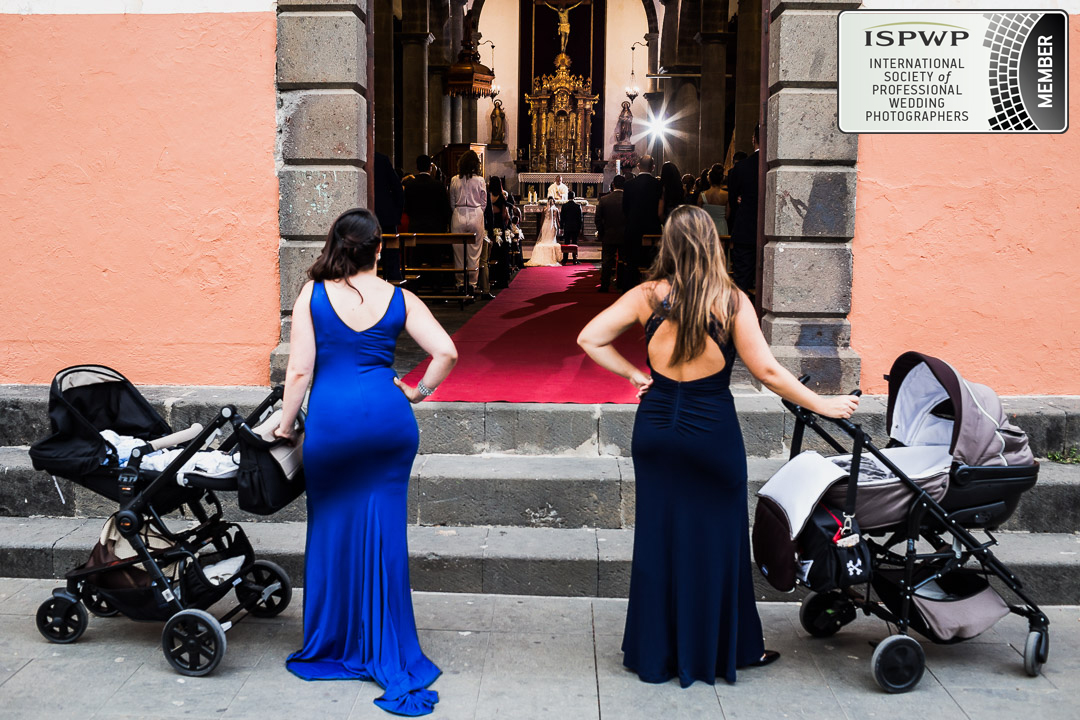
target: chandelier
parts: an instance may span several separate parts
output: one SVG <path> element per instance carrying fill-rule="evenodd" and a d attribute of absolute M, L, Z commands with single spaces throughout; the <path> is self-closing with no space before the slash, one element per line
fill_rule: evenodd
<path fill-rule="evenodd" d="M 458 96 L 478 98 L 493 95 L 492 83 L 494 79 L 494 70 L 480 63 L 480 56 L 477 47 L 472 39 L 467 37 L 462 41 L 462 49 L 456 62 L 450 66 L 447 77 L 448 96 L 454 97 Z M 480 44 L 492 43 L 492 63 L 494 66 L 494 45 L 490 40 Z"/>

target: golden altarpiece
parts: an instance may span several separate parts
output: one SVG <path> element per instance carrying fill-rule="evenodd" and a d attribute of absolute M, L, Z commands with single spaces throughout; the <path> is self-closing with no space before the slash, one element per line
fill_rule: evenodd
<path fill-rule="evenodd" d="M 599 96 L 593 94 L 591 78 L 569 74 L 571 59 L 564 51 L 555 58 L 556 73 L 533 77 L 532 94 L 526 94 L 525 99 L 529 107 L 532 140 L 529 153 L 529 168 L 533 173 L 558 172 L 590 172 L 590 144 L 591 126 L 595 103 L 599 101 Z"/>

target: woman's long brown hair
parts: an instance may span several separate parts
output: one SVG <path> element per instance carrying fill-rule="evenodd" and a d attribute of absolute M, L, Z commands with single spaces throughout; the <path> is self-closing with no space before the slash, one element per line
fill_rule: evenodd
<path fill-rule="evenodd" d="M 730 336 L 739 300 L 738 292 L 724 265 L 724 257 L 714 222 L 708 213 L 697 207 L 684 205 L 675 209 L 665 223 L 658 255 L 649 273 L 649 281 L 666 280 L 670 286 L 667 309 L 663 305 L 664 298 L 654 296 L 651 300 L 655 312 L 676 325 L 676 339 L 670 362 L 676 364 L 693 360 L 705 351 L 710 321 L 715 314 L 720 327 L 721 341 L 726 341 Z"/>

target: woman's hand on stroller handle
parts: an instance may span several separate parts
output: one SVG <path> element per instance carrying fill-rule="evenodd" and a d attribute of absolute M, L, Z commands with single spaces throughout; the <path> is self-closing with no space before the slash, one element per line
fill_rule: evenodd
<path fill-rule="evenodd" d="M 845 395 L 838 395 L 830 396 L 818 395 L 818 402 L 814 408 L 806 408 L 790 403 L 789 409 L 794 410 L 796 408 L 829 418 L 839 420 L 846 420 L 853 415 L 858 406 L 862 391 L 858 388 Z M 797 379 L 803 386 L 808 384 L 811 378 L 810 374 L 804 374 Z M 784 401 L 787 406 L 789 401 Z"/>

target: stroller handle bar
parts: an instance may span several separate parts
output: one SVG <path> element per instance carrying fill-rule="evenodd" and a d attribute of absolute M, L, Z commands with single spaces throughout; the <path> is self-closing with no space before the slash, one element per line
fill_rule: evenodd
<path fill-rule="evenodd" d="M 154 440 L 148 443 L 153 451 L 158 451 L 168 447 L 184 444 L 196 438 L 202 432 L 203 428 L 202 424 L 198 423 L 194 423 L 188 428 Z"/>
<path fill-rule="evenodd" d="M 799 419 L 805 421 L 808 425 L 812 425 L 811 420 L 816 417 L 820 417 L 833 423 L 841 428 L 848 434 L 852 436 L 859 432 L 859 427 L 849 420 L 842 418 L 835 418 L 819 415 L 786 399 L 782 399 L 782 404 Z M 808 384 L 811 377 L 808 373 L 798 377 L 798 381 L 804 385 Z M 847 394 L 858 397 L 862 397 L 862 393 L 861 389 L 856 388 Z"/>

